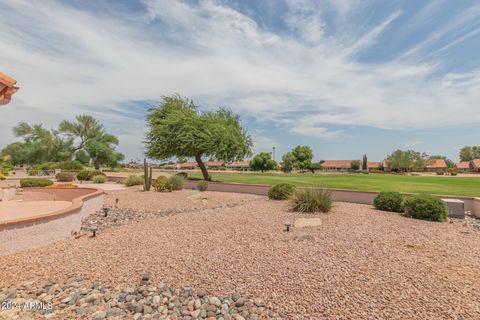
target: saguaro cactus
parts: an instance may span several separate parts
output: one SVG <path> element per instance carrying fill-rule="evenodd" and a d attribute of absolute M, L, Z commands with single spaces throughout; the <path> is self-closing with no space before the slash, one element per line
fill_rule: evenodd
<path fill-rule="evenodd" d="M 146 158 L 144 158 L 144 191 L 150 191 L 151 186 L 152 182 L 152 170 L 151 166 L 149 169 Z"/>

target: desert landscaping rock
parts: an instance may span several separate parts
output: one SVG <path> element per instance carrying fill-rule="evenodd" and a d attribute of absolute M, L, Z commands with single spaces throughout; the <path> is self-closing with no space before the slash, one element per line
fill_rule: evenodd
<path fill-rule="evenodd" d="M 480 319 L 480 283 L 478 275 L 480 268 L 480 230 L 457 223 L 441 223 L 417 220 L 386 212 L 375 210 L 370 206 L 338 202 L 330 214 L 318 214 L 322 221 L 320 226 L 301 229 L 313 237 L 309 240 L 294 239 L 295 228 L 290 232 L 284 232 L 284 222 L 312 216 L 290 212 L 286 202 L 256 197 L 235 205 L 227 205 L 235 197 L 221 193 L 209 197 L 208 207 L 185 211 L 163 217 L 158 215 L 134 222 L 100 230 L 97 237 L 72 238 L 36 249 L 0 257 L 0 299 L 28 298 L 53 302 L 56 312 L 61 309 L 73 318 L 92 318 L 94 312 L 102 311 L 122 319 L 142 319 L 159 313 L 163 316 L 175 313 L 177 319 L 260 319 L 275 319 L 282 316 L 286 319 Z M 152 200 L 154 212 L 172 210 L 169 201 L 162 209 L 161 200 Z M 128 209 L 130 196 L 126 194 L 119 202 L 119 210 Z M 147 271 L 150 275 L 147 285 L 142 284 L 142 278 Z M 181 192 L 174 198 L 183 206 Z M 146 197 L 142 206 L 139 213 L 149 205 Z M 23 281 L 30 289 L 17 289 Z M 21 315 L 14 311 L 18 319 L 29 319 Z M 92 295 L 96 295 L 88 304 L 85 299 Z M 184 191 L 183 200 L 192 194 Z M 227 304 L 230 314 L 223 314 Z M 49 317 L 48 311 L 37 315 Z M 230 315 L 231 308 L 236 308 L 237 312 Z M 11 319 L 8 312 L 3 317 Z"/>
<path fill-rule="evenodd" d="M 313 227 L 320 226 L 321 224 L 321 219 L 319 218 L 297 218 L 294 223 L 294 227 L 299 228 L 309 227 Z"/>

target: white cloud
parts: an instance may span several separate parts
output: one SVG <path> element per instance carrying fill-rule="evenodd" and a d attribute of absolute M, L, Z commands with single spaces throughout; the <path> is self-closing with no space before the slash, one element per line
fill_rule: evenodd
<path fill-rule="evenodd" d="M 201 1 L 197 4 L 168 0 L 144 0 L 145 12 L 87 12 L 53 1 L 0 0 L 0 34 L 2 70 L 17 79 L 21 88 L 11 105 L 0 110 L 0 145 L 7 143 L 11 137 L 9 130 L 20 120 L 35 122 L 40 121 L 52 126 L 62 119 L 89 111 L 94 113 L 113 131 L 122 137 L 122 147 L 134 153 L 140 150 L 144 127 L 141 112 L 129 105 L 131 101 L 157 100 L 164 94 L 181 93 L 209 106 L 226 105 L 243 115 L 255 117 L 260 122 L 273 122 L 294 134 L 328 138 L 339 136 L 341 130 L 328 131 L 328 125 L 361 125 L 382 128 L 418 128 L 479 123 L 480 114 L 477 110 L 480 99 L 480 70 L 473 70 L 461 74 L 435 75 L 437 68 L 434 61 L 427 63 L 399 60 L 375 64 L 359 63 L 354 56 L 375 44 L 380 36 L 399 17 L 400 12 L 394 11 L 377 24 L 362 26 L 359 33 L 327 33 L 329 27 L 319 7 L 306 6 L 301 10 L 295 5 L 285 15 L 285 19 L 297 36 L 274 33 L 258 26 L 254 20 L 227 6 L 215 1 Z M 355 8 L 350 1 L 344 1 L 335 9 L 345 16 L 352 14 Z M 449 30 L 462 27 L 459 22 L 452 22 Z M 258 146 L 271 142 L 257 140 Z"/>

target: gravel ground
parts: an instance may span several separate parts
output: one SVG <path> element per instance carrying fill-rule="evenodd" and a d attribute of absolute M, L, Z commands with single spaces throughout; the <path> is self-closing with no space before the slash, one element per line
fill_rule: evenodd
<path fill-rule="evenodd" d="M 235 292 L 249 299 L 261 298 L 270 310 L 287 313 L 289 319 L 480 319 L 480 245 L 480 230 L 457 223 L 439 223 L 415 220 L 391 213 L 377 211 L 366 205 L 337 203 L 332 213 L 320 215 L 322 222 L 321 226 L 283 232 L 284 223 L 305 216 L 288 212 L 285 202 L 258 200 L 231 208 L 211 209 L 193 213 L 186 212 L 164 217 L 153 218 L 104 230 L 94 238 L 87 237 L 73 238 L 38 249 L 0 257 L 0 287 L 16 284 L 36 276 L 42 279 L 64 279 L 75 276 L 92 281 L 101 281 L 114 287 L 119 288 L 135 284 L 144 272 L 150 272 L 153 283 L 163 281 L 179 287 L 205 288 L 208 295 L 224 295 Z M 168 208 L 175 200 L 167 201 L 169 194 L 183 206 L 189 203 L 178 193 L 166 194 L 155 194 L 155 199 L 144 198 L 137 204 L 150 208 L 164 203 Z M 246 196 L 210 193 L 219 200 Z M 131 195 L 124 195 L 119 204 L 127 206 Z M 117 195 L 112 193 L 107 202 Z"/>
<path fill-rule="evenodd" d="M 139 187 L 135 189 L 112 191 L 107 191 L 105 198 L 105 205 L 109 207 L 114 207 L 132 209 L 138 211 L 151 212 L 184 211 L 190 209 L 202 209 L 222 206 L 226 204 L 237 204 L 256 199 L 260 196 L 245 194 L 210 192 L 201 192 L 194 190 L 184 190 L 172 192 L 159 192 L 153 191 L 145 192 Z M 115 203 L 118 198 L 118 205 Z"/>

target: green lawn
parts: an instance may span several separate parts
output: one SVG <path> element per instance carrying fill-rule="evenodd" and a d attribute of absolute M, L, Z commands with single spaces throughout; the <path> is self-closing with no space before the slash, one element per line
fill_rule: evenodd
<path fill-rule="evenodd" d="M 410 193 L 420 193 L 422 192 L 441 195 L 459 195 L 480 197 L 480 178 L 458 177 L 416 176 L 409 176 L 385 174 L 327 174 L 295 173 L 289 174 L 261 173 L 211 173 L 212 177 L 214 181 L 234 182 L 252 184 L 262 184 L 273 185 L 277 183 L 286 182 L 292 183 L 298 185 L 312 185 L 330 188 L 362 190 L 377 191 L 394 191 Z M 201 173 L 189 173 L 189 177 L 201 178 Z"/>

